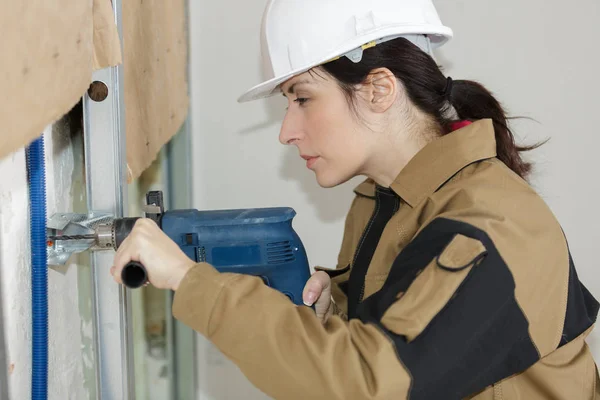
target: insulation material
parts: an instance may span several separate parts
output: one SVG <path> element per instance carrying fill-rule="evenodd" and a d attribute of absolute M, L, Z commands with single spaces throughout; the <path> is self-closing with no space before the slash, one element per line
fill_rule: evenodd
<path fill-rule="evenodd" d="M 185 4 L 184 0 L 139 0 L 123 2 L 123 14 L 125 105 L 128 175 L 129 182 L 137 178 L 156 158 L 161 148 L 177 133 L 187 116 L 188 105 L 187 74 L 187 46 Z"/>
<path fill-rule="evenodd" d="M 120 64 L 122 62 L 121 45 L 118 32 L 115 21 L 111 0 L 93 0 L 93 40 L 94 46 L 93 65 L 94 69 L 99 69 Z"/>
<path fill-rule="evenodd" d="M 122 3 L 124 48 L 123 56 L 110 0 L 75 2 L 64 0 L 29 0 L 25 2 L 11 2 L 6 4 L 0 16 L 0 24 L 3 34 L 0 38 L 0 54 L 4 54 L 0 69 L 0 120 L 4 122 L 4 128 L 0 133 L 0 159 L 31 142 L 44 128 L 64 115 L 79 101 L 91 83 L 93 70 L 118 65 L 124 61 L 125 102 L 128 180 L 136 179 L 154 160 L 162 147 L 177 133 L 187 116 L 188 105 L 185 1 L 150 0 L 126 1 Z"/>
<path fill-rule="evenodd" d="M 0 38 L 0 52 L 2 59 L 0 66 L 0 119 L 3 123 L 3 128 L 0 132 L 0 159 L 26 145 L 41 134 L 45 127 L 67 113 L 81 98 L 89 86 L 93 69 L 116 65 L 122 61 L 110 0 L 77 1 L 63 0 L 29 0 L 4 2 L 0 18 L 1 33 Z"/>

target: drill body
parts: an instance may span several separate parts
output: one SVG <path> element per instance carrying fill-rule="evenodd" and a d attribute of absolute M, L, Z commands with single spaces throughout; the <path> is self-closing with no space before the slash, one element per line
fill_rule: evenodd
<path fill-rule="evenodd" d="M 260 277 L 265 284 L 285 294 L 296 304 L 302 304 L 302 292 L 310 274 L 306 252 L 300 239 L 291 225 L 296 212 L 290 208 L 260 208 L 254 209 L 200 211 L 198 210 L 176 210 L 164 212 L 159 220 L 160 227 L 183 251 L 192 261 L 208 263 L 221 272 L 241 273 Z"/>
<path fill-rule="evenodd" d="M 179 246 L 188 257 L 195 262 L 206 262 L 221 272 L 227 272 L 251 275 L 261 278 L 264 283 L 287 296 L 296 304 L 303 304 L 302 293 L 310 274 L 306 252 L 299 237 L 292 227 L 295 211 L 287 207 L 219 210 L 202 211 L 194 209 L 164 211 L 162 191 L 152 191 L 147 194 L 146 199 L 145 216 L 155 221 L 164 233 Z M 102 238 L 106 238 L 106 244 L 98 247 L 111 247 L 116 250 L 131 232 L 138 218 L 116 218 L 107 228 L 106 234 L 96 231 L 100 243 L 105 242 Z M 123 270 L 121 277 L 124 284 L 131 288 L 141 287 L 147 280 L 147 274 L 144 266 L 137 262 L 130 262 Z"/>

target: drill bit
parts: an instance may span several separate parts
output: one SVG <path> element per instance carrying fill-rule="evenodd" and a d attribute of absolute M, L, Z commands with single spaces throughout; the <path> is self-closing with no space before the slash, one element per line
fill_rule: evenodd
<path fill-rule="evenodd" d="M 92 234 L 87 234 L 85 235 L 60 235 L 50 236 L 49 235 L 48 240 L 58 241 L 56 240 L 81 240 L 96 239 L 96 235 Z"/>

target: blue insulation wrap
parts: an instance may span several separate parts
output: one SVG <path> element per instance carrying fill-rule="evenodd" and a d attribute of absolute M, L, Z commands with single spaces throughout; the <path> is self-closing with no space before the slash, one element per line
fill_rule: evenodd
<path fill-rule="evenodd" d="M 27 162 L 30 205 L 30 229 L 32 274 L 31 272 L 32 312 L 32 385 L 31 391 L 32 400 L 46 400 L 48 383 L 48 289 L 47 245 L 46 228 L 46 200 L 44 140 L 42 136 L 30 144 L 27 149 Z"/>

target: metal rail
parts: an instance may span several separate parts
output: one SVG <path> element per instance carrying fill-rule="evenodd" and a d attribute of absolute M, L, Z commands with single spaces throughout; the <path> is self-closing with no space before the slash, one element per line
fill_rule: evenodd
<path fill-rule="evenodd" d="M 92 77 L 94 82 L 92 86 L 100 87 L 107 96 L 103 100 L 93 96 L 96 100 L 91 99 L 89 92 L 83 97 L 87 206 L 90 211 L 122 217 L 126 211 L 126 190 L 125 125 L 123 83 L 123 65 L 95 71 Z M 94 334 L 98 399 L 104 400 L 135 400 L 133 365 L 130 302 L 127 290 L 114 282 L 109 272 L 115 255 L 111 252 L 93 252 L 90 256 L 92 275 Z M 122 39 L 121 0 L 113 0 L 112 4 L 120 38 Z"/>

